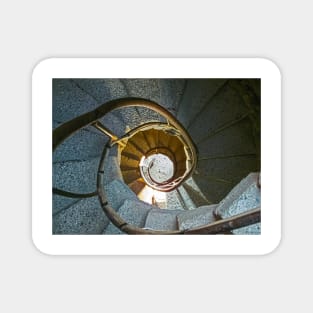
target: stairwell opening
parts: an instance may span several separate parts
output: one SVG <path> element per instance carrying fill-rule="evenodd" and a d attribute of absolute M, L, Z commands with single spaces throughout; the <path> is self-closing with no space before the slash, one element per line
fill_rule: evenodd
<path fill-rule="evenodd" d="M 163 184 L 169 181 L 173 177 L 174 173 L 174 164 L 171 159 L 167 156 L 161 153 L 151 154 L 149 157 L 143 156 L 140 162 L 140 168 L 142 176 L 146 181 L 152 180 L 155 183 L 159 184 Z"/>
<path fill-rule="evenodd" d="M 155 153 L 148 156 L 143 156 L 140 161 L 140 169 L 141 175 L 147 185 L 145 187 L 138 195 L 139 199 L 148 203 L 159 206 L 161 208 L 167 208 L 167 197 L 165 192 L 159 191 L 148 186 L 152 183 L 160 185 L 165 184 L 170 181 L 173 177 L 175 172 L 175 167 L 173 161 L 167 156 L 161 153 Z"/>
<path fill-rule="evenodd" d="M 148 123 L 130 132 L 125 143 L 120 152 L 121 158 L 120 166 L 124 182 L 137 194 L 142 190 L 144 186 L 148 186 L 155 190 L 166 192 L 173 190 L 181 184 L 185 180 L 187 175 L 191 172 L 193 163 L 195 162 L 194 157 L 190 155 L 190 149 L 188 149 L 187 144 L 179 131 L 172 126 L 166 123 Z"/>

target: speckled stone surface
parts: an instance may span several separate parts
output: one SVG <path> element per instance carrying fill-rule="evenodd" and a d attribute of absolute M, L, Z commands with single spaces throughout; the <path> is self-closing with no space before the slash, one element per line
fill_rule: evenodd
<path fill-rule="evenodd" d="M 167 205 L 166 209 L 169 210 L 182 210 L 184 209 L 182 205 L 179 200 L 176 189 L 172 191 L 168 192 L 166 192 L 166 199 Z"/>
<path fill-rule="evenodd" d="M 52 197 L 52 213 L 55 214 L 60 211 L 69 207 L 80 200 L 78 199 L 71 198 L 65 197 L 59 195 L 53 194 Z"/>
<path fill-rule="evenodd" d="M 124 121 L 122 122 L 130 128 L 128 129 L 132 129 L 144 123 L 145 123 L 145 119 L 142 117 L 141 117 L 137 107 L 127 107 L 120 109 L 116 110 L 119 115 L 120 115 L 122 120 Z"/>
<path fill-rule="evenodd" d="M 136 194 L 132 191 L 129 187 L 119 180 L 116 179 L 112 181 L 112 182 L 105 186 L 106 195 L 108 200 L 109 205 L 113 208 L 118 211 L 120 206 L 124 203 L 125 200 L 136 200 L 137 198 Z"/>
<path fill-rule="evenodd" d="M 181 200 L 184 202 L 184 206 L 187 210 L 191 210 L 195 208 L 196 206 L 192 199 L 190 198 L 189 194 L 183 186 L 184 185 L 180 185 L 177 189 L 178 193 L 179 192 Z"/>
<path fill-rule="evenodd" d="M 199 157 L 200 159 L 205 158 L 219 156 L 223 156 L 243 154 L 252 154 L 256 153 L 255 143 L 252 135 L 253 133 L 252 125 L 249 119 L 244 119 L 238 123 L 219 132 L 208 138 L 199 144 L 198 143 Z M 200 136 L 201 136 L 200 128 L 198 131 Z M 197 133 L 194 138 L 198 137 Z"/>
<path fill-rule="evenodd" d="M 97 101 L 93 97 L 77 87 L 73 80 L 67 79 L 53 79 L 53 120 L 60 122 L 64 122 L 72 119 L 82 114 L 90 111 L 95 109 L 98 105 Z"/>
<path fill-rule="evenodd" d="M 104 172 L 105 173 L 103 183 L 105 184 L 109 184 L 114 180 L 116 179 L 122 181 L 122 174 L 120 168 L 118 164 L 118 161 L 116 156 L 110 156 L 107 158 L 107 162 L 105 163 Z"/>
<path fill-rule="evenodd" d="M 119 79 L 72 79 L 71 82 L 76 88 L 80 94 L 90 98 L 94 103 L 92 107 L 90 105 L 88 106 L 90 109 L 86 111 L 91 111 L 104 103 L 111 100 L 119 98 L 123 98 L 127 96 L 126 92 L 124 88 Z M 114 115 L 122 122 L 121 118 L 116 111 L 112 111 L 111 115 Z"/>
<path fill-rule="evenodd" d="M 96 191 L 96 179 L 97 171 L 99 163 L 99 158 L 95 158 L 90 160 L 84 161 L 66 161 L 54 164 L 53 169 L 53 187 L 65 190 L 71 192 L 84 193 L 88 193 Z"/>
<path fill-rule="evenodd" d="M 100 105 L 110 100 L 118 98 L 123 98 L 127 96 L 126 92 L 121 82 L 117 79 L 55 79 L 53 85 L 54 90 L 53 101 L 53 118 L 55 121 L 62 122 L 67 121 L 77 116 L 95 109 Z M 117 135 L 123 135 L 126 126 L 116 109 L 99 120 Z"/>
<path fill-rule="evenodd" d="M 141 201 L 137 200 L 125 200 L 125 201 L 118 211 L 121 218 L 125 220 L 128 223 L 139 227 L 143 227 L 148 213 L 153 207 Z M 110 223 L 104 233 L 107 234 L 124 234 L 124 233 L 111 223 Z"/>
<path fill-rule="evenodd" d="M 53 234 L 101 234 L 107 225 L 109 221 L 102 209 L 99 202 L 98 197 L 94 197 L 90 198 L 81 200 L 67 209 L 62 211 L 58 214 L 54 215 L 53 220 Z"/>
<path fill-rule="evenodd" d="M 186 81 L 185 79 L 161 79 L 160 81 L 160 85 L 161 99 L 160 104 L 164 107 L 175 116 L 177 115 L 178 109 L 180 102 L 182 99 L 183 92 L 185 87 Z"/>
<path fill-rule="evenodd" d="M 110 131 L 115 135 L 119 137 L 125 134 L 126 132 L 126 125 L 121 118 L 112 113 L 109 113 L 104 116 L 104 117 L 100 119 L 100 122 Z"/>
<path fill-rule="evenodd" d="M 90 95 L 100 104 L 104 103 L 111 100 L 120 98 L 127 97 L 127 93 L 120 79 L 73 79 L 73 81 L 80 89 L 84 91 Z"/>
<path fill-rule="evenodd" d="M 198 227 L 209 224 L 215 221 L 214 210 L 217 206 L 218 205 L 204 205 L 206 206 L 201 206 L 193 210 L 187 211 L 185 211 L 177 215 L 178 226 L 180 230 L 183 230 L 190 229 Z"/>
<path fill-rule="evenodd" d="M 120 81 L 122 81 L 127 91 L 128 96 L 142 98 L 153 101 L 161 105 L 161 91 L 160 87 L 161 87 L 159 79 L 124 79 Z M 144 108 L 137 108 L 141 122 L 156 121 L 160 121 L 160 115 L 148 109 Z"/>
<path fill-rule="evenodd" d="M 100 156 L 105 145 L 108 139 L 105 136 L 91 132 L 85 129 L 81 129 L 72 136 L 70 137 L 59 146 L 56 149 L 53 154 L 53 162 L 58 162 L 74 160 L 74 161 L 81 160 L 86 160 Z"/>
<path fill-rule="evenodd" d="M 237 119 L 248 112 L 248 110 L 244 103 L 242 98 L 237 91 L 232 88 L 228 85 L 223 85 L 219 91 L 213 98 L 208 98 L 207 102 L 204 108 L 199 115 L 198 113 L 192 123 L 188 128 L 191 136 L 197 141 L 206 135 L 212 132 L 233 120 Z M 209 124 L 208 121 L 208 117 L 210 117 Z"/>
<path fill-rule="evenodd" d="M 199 112 L 215 95 L 217 91 L 221 88 L 226 81 L 223 79 L 188 79 L 184 94 L 181 100 L 179 107 L 179 111 L 177 115 L 178 118 L 185 127 L 187 127 Z"/>
<path fill-rule="evenodd" d="M 149 229 L 158 230 L 176 230 L 178 229 L 177 220 L 177 214 L 182 212 L 179 210 L 170 210 L 155 208 L 157 209 L 153 209 L 148 213 L 147 218 L 145 224 L 145 228 Z"/>
<path fill-rule="evenodd" d="M 52 128 L 54 129 L 61 125 L 63 123 L 53 120 L 52 123 Z"/>
<path fill-rule="evenodd" d="M 229 187 L 233 187 L 241 181 L 245 177 L 250 173 L 258 170 L 258 162 L 254 155 L 250 157 L 249 156 L 235 157 L 223 159 L 198 160 L 198 164 L 197 171 L 208 178 L 208 180 L 219 182 L 225 182 L 224 186 L 226 191 Z M 203 190 L 203 186 L 199 184 L 199 185 Z M 194 178 L 197 180 L 197 177 Z"/>
<path fill-rule="evenodd" d="M 140 125 L 148 122 L 160 122 L 165 123 L 166 121 L 166 119 L 156 112 L 152 110 L 145 108 L 138 108 L 138 111 L 140 115 L 141 121 Z"/>
<path fill-rule="evenodd" d="M 261 197 L 260 190 L 257 186 L 258 180 L 258 173 L 250 173 L 247 177 L 242 180 L 239 184 L 235 186 L 232 190 L 218 205 L 215 210 L 216 215 L 222 218 L 227 218 L 247 211 L 261 206 Z M 261 230 L 261 225 L 262 224 L 258 223 L 253 225 L 241 228 L 233 231 L 234 234 L 260 234 Z"/>
<path fill-rule="evenodd" d="M 197 169 L 193 175 L 193 179 L 195 180 L 201 191 L 205 196 L 209 203 L 209 204 L 213 204 L 218 203 L 230 192 L 234 185 L 233 183 L 220 178 L 214 177 L 208 174 L 203 173 Z"/>
<path fill-rule="evenodd" d="M 247 106 L 242 96 L 229 82 L 225 83 L 225 80 L 204 80 L 200 82 L 196 80 L 194 81 L 188 81 L 183 102 L 180 108 L 180 113 L 178 116 L 187 121 L 192 122 L 188 128 L 188 131 L 197 144 L 198 152 L 198 159 L 197 172 L 194 176 L 195 181 L 206 198 L 213 203 L 220 202 L 234 186 L 244 177 L 249 173 L 260 170 L 260 162 L 258 156 L 258 150 L 252 122 L 246 114 L 251 111 Z M 199 104 L 190 108 L 183 103 L 189 96 L 189 92 L 196 94 L 196 98 L 201 97 Z M 192 112 L 197 112 L 191 120 L 189 116 Z M 195 92 L 202 86 L 206 91 Z M 201 110 L 200 102 L 204 103 Z"/>
<path fill-rule="evenodd" d="M 160 103 L 161 96 L 160 87 L 160 80 L 158 79 L 123 79 L 121 80 L 127 91 L 128 96 L 144 98 L 155 102 Z"/>

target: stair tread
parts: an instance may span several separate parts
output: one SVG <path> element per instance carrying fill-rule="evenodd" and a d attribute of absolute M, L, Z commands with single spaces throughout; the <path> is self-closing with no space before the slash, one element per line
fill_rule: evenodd
<path fill-rule="evenodd" d="M 100 157 L 99 157 L 88 160 L 68 161 L 53 164 L 53 187 L 76 193 L 88 193 L 96 191 L 96 180 Z"/>
<path fill-rule="evenodd" d="M 68 121 L 72 119 L 85 113 L 95 109 L 99 104 L 92 96 L 81 89 L 71 80 L 66 79 L 53 79 L 53 118 L 55 120 L 62 122 Z"/>
<path fill-rule="evenodd" d="M 193 210 L 185 211 L 177 215 L 177 218 L 179 230 L 183 230 L 190 229 L 213 223 L 216 219 L 214 215 L 214 211 L 217 206 L 218 205 L 215 204 L 211 205 L 207 205 L 201 206 Z"/>
<path fill-rule="evenodd" d="M 207 134 L 219 128 L 229 122 L 235 120 L 242 115 L 247 113 L 247 109 L 241 96 L 237 91 L 228 84 L 222 86 L 212 99 L 207 98 L 208 104 L 204 106 L 204 109 L 200 111 L 196 114 L 196 118 L 192 122 L 192 123 L 188 128 L 190 134 L 197 141 Z M 210 119 L 208 124 L 208 115 Z M 212 81 L 207 85 L 212 84 Z"/>
<path fill-rule="evenodd" d="M 125 200 L 136 200 L 137 198 L 136 194 L 123 182 L 119 180 L 115 179 L 110 183 L 104 186 L 109 205 L 114 209 L 118 211 L 119 207 L 123 204 Z"/>
<path fill-rule="evenodd" d="M 200 157 L 212 156 L 217 155 L 222 155 L 251 154 L 256 154 L 257 152 L 253 136 L 253 128 L 251 123 L 249 119 L 244 119 L 238 123 L 221 131 L 216 133 L 212 136 L 206 137 L 201 136 L 198 140 L 203 139 L 198 144 L 198 148 Z M 196 138 L 197 136 L 193 137 Z"/>
<path fill-rule="evenodd" d="M 243 179 L 240 183 L 236 185 L 224 199 L 218 205 L 215 210 L 215 214 L 221 218 L 226 218 L 245 212 L 254 208 L 260 207 L 261 203 L 261 199 L 260 190 L 258 186 L 258 181 L 259 173 L 251 173 Z M 233 231 L 234 234 L 259 234 L 261 225 L 260 222 L 256 224 L 252 225 L 238 229 Z"/>
<path fill-rule="evenodd" d="M 157 209 L 152 209 L 148 214 L 145 224 L 145 228 L 149 229 L 158 230 L 176 230 L 178 229 L 177 220 L 177 214 L 181 213 L 183 211 L 179 210 L 170 210 L 155 208 Z"/>
<path fill-rule="evenodd" d="M 126 125 L 119 115 L 113 112 L 109 113 L 102 117 L 99 121 L 109 130 L 115 135 L 119 137 L 120 137 L 125 134 L 126 130 Z"/>
<path fill-rule="evenodd" d="M 208 102 L 223 85 L 226 80 L 224 79 L 191 79 L 187 81 L 187 85 L 179 107 L 179 111 L 177 115 L 179 119 L 185 127 L 194 119 L 202 108 L 206 106 Z"/>
<path fill-rule="evenodd" d="M 129 184 L 130 189 L 131 188 L 134 193 L 138 195 L 140 192 L 146 185 L 142 178 L 140 178 L 136 180 Z"/>
<path fill-rule="evenodd" d="M 83 199 L 74 204 L 67 209 L 53 216 L 53 234 L 101 234 L 104 228 L 108 225 L 109 221 L 103 211 L 99 202 L 98 197 L 91 197 L 93 198 Z"/>
<path fill-rule="evenodd" d="M 116 156 L 108 156 L 104 167 L 104 173 L 105 173 L 103 182 L 106 184 L 108 184 L 112 181 L 116 179 L 122 181 L 122 174 L 118 164 L 118 161 Z"/>
<path fill-rule="evenodd" d="M 123 85 L 119 79 L 72 79 L 71 81 L 83 92 L 95 101 L 96 107 L 108 101 L 119 98 L 127 97 L 127 93 Z M 126 126 L 118 110 L 115 110 L 105 116 L 100 121 L 117 135 L 119 135 L 125 131 Z"/>
<path fill-rule="evenodd" d="M 87 130 L 82 129 L 77 132 L 57 147 L 53 154 L 53 163 L 65 161 L 70 160 L 85 160 L 93 158 L 101 155 L 103 148 L 106 143 L 108 139 L 106 137 Z"/>
<path fill-rule="evenodd" d="M 128 223 L 136 226 L 142 228 L 144 225 L 148 212 L 151 210 L 152 206 L 143 202 L 139 200 L 130 199 L 126 199 L 122 205 L 120 207 L 118 211 L 121 218 L 123 219 Z M 112 223 L 110 223 L 106 229 L 104 233 L 107 234 L 125 234 Z"/>
<path fill-rule="evenodd" d="M 176 115 L 180 100 L 181 100 L 183 93 L 185 87 L 186 81 L 185 79 L 162 79 L 164 80 L 160 80 L 161 92 L 161 102 L 160 104 L 173 114 Z"/>
<path fill-rule="evenodd" d="M 154 101 L 158 103 L 160 103 L 160 80 L 158 79 L 123 79 L 122 81 L 128 93 L 128 96 L 134 97 L 138 97 Z M 148 109 L 142 108 L 139 109 L 146 109 L 140 111 L 144 111 Z M 147 111 L 150 112 L 150 110 Z"/>
<path fill-rule="evenodd" d="M 52 196 L 52 200 L 53 212 L 51 213 L 55 214 L 60 211 L 67 207 L 69 207 L 78 201 L 78 199 L 61 196 L 62 195 L 53 194 Z"/>
<path fill-rule="evenodd" d="M 196 185 L 193 180 L 190 179 L 183 183 L 184 188 L 185 188 L 189 195 L 189 196 L 195 204 L 198 207 L 211 204 L 205 197 L 201 192 Z"/>
<path fill-rule="evenodd" d="M 124 172 L 123 170 L 123 177 L 124 181 L 126 184 L 130 184 L 134 181 L 142 177 L 141 176 L 141 175 L 139 170 L 130 170 L 132 171 L 128 171 Z"/>

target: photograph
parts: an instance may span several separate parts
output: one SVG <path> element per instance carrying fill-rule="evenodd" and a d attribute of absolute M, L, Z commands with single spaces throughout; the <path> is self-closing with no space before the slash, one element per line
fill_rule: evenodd
<path fill-rule="evenodd" d="M 260 77 L 232 78 L 155 78 L 74 78 L 55 77 L 51 79 L 52 97 L 52 235 L 58 235 L 261 235 L 261 89 L 262 81 Z"/>

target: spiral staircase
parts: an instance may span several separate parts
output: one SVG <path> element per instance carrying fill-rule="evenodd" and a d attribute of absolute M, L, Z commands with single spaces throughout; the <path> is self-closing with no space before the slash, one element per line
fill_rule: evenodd
<path fill-rule="evenodd" d="M 261 234 L 260 215 L 260 79 L 53 79 L 53 234 Z"/>

